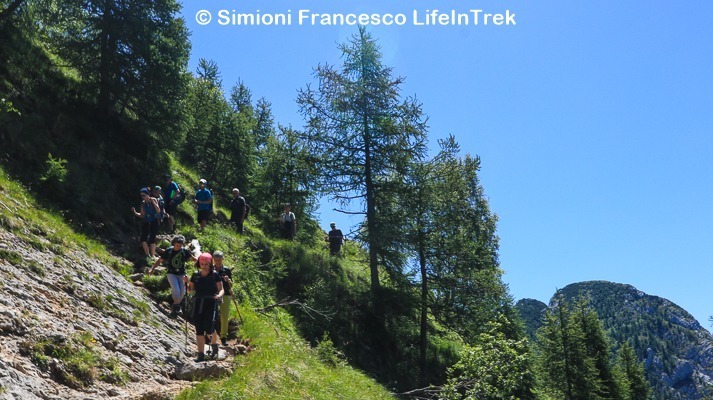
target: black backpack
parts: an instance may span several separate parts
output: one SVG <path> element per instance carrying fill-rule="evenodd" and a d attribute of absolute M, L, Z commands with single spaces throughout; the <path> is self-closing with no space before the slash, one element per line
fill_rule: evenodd
<path fill-rule="evenodd" d="M 185 200 L 185 193 L 177 182 L 175 182 L 178 189 L 177 193 L 176 194 L 173 198 L 173 200 L 174 204 L 179 205 Z"/>

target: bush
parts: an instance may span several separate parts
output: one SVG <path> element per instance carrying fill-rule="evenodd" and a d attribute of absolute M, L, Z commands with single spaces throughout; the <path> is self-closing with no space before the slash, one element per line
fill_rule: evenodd
<path fill-rule="evenodd" d="M 67 160 L 60 158 L 55 159 L 50 152 L 46 161 L 46 169 L 44 173 L 40 178 L 40 182 L 51 184 L 63 184 L 67 175 Z"/>

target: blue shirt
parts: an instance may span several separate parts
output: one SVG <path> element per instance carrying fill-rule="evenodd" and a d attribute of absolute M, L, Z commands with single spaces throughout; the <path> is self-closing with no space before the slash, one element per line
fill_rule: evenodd
<path fill-rule="evenodd" d="M 212 199 L 212 194 L 210 190 L 206 188 L 198 190 L 195 195 L 195 199 L 199 201 L 204 201 Z M 206 203 L 198 203 L 197 209 L 201 211 L 212 210 L 212 204 Z"/>
<path fill-rule="evenodd" d="M 177 183 L 172 181 L 169 185 L 163 188 L 163 198 L 167 201 L 168 201 L 172 199 L 176 196 L 179 188 Z"/>

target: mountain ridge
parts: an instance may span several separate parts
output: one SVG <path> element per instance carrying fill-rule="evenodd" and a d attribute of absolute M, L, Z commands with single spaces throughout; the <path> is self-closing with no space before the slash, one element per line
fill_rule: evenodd
<path fill-rule="evenodd" d="M 550 300 L 549 305 L 532 299 L 523 299 L 517 302 L 516 308 L 520 311 L 530 337 L 535 337 L 539 313 L 544 313 L 546 308 L 556 307 L 559 296 L 569 301 L 584 296 L 596 311 L 615 348 L 625 341 L 630 342 L 639 358 L 644 364 L 647 377 L 654 391 L 652 399 L 702 399 L 713 394 L 713 335 L 682 307 L 665 298 L 648 294 L 629 284 L 599 280 L 573 283 L 557 291 Z M 538 310 L 538 305 L 546 305 Z"/>

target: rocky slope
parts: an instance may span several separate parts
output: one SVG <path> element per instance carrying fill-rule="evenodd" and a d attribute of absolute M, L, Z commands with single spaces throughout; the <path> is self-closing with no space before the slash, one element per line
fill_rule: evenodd
<path fill-rule="evenodd" d="M 183 323 L 168 318 L 168 309 L 149 298 L 145 289 L 136 286 L 113 269 L 126 265 L 124 260 L 107 258 L 103 261 L 90 257 L 82 249 L 58 245 L 52 233 L 41 229 L 28 229 L 21 223 L 9 230 L 4 222 L 0 232 L 0 374 L 0 399 L 86 399 L 131 398 L 154 399 L 170 398 L 191 383 L 175 377 L 191 380 L 195 376 L 185 370 L 197 367 L 189 358 L 195 353 L 190 326 L 186 337 Z M 229 373 L 230 363 L 212 362 L 200 366 L 222 373 Z"/>
<path fill-rule="evenodd" d="M 609 334 L 615 346 L 624 341 L 631 343 L 644 364 L 647 376 L 654 390 L 652 399 L 688 399 L 695 400 L 709 398 L 713 393 L 713 335 L 705 329 L 687 312 L 667 299 L 647 294 L 630 285 L 601 281 L 591 281 L 572 284 L 560 290 L 549 303 L 551 307 L 559 294 L 570 300 L 580 296 L 587 296 Z M 527 327 L 531 332 L 538 327 L 537 316 L 542 314 L 546 306 L 543 302 L 538 310 L 537 301 L 528 300 L 518 302 L 517 306 L 526 322 Z"/>

